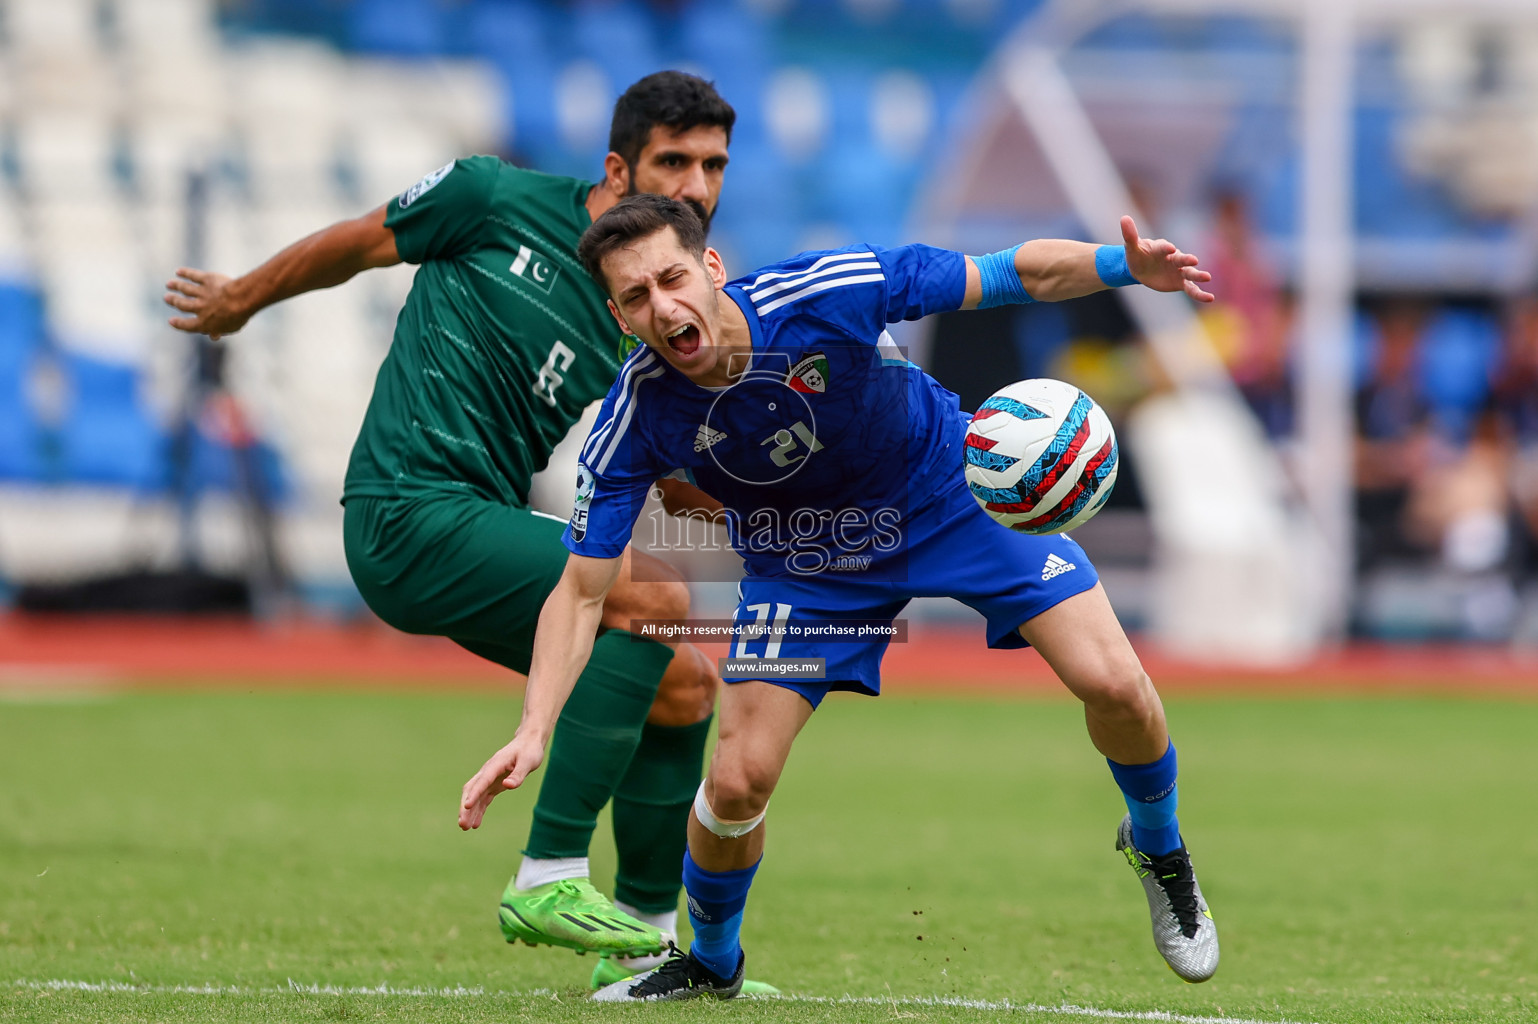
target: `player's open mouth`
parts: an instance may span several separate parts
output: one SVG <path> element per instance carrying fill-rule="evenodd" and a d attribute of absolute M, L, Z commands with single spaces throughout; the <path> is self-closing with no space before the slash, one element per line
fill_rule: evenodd
<path fill-rule="evenodd" d="M 700 331 L 695 325 L 689 324 L 679 328 L 667 337 L 667 343 L 678 354 L 686 357 L 692 355 L 698 350 L 700 343 Z"/>

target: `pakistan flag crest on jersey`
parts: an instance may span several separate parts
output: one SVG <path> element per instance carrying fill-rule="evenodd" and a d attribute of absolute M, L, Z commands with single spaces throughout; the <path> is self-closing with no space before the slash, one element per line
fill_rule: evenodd
<path fill-rule="evenodd" d="M 813 353 L 797 363 L 789 372 L 786 383 L 792 390 L 802 393 L 824 393 L 827 387 L 829 370 L 827 358 L 824 353 Z"/>

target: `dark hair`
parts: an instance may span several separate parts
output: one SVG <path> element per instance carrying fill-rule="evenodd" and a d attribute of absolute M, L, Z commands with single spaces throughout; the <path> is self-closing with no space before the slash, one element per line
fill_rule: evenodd
<path fill-rule="evenodd" d="M 702 257 L 705 247 L 705 229 L 698 215 L 686 204 L 659 194 L 640 194 L 624 198 L 602 215 L 583 233 L 578 246 L 578 256 L 590 275 L 607 291 L 608 287 L 601 266 L 603 258 L 632 242 L 649 236 L 668 227 L 673 228 L 682 247 L 697 258 Z"/>
<path fill-rule="evenodd" d="M 608 149 L 619 154 L 629 166 L 634 166 L 648 141 L 653 127 L 661 123 L 677 133 L 701 125 L 724 128 L 729 143 L 736 116 L 734 109 L 717 92 L 712 84 L 694 75 L 672 70 L 651 74 L 632 84 L 615 104 Z"/>

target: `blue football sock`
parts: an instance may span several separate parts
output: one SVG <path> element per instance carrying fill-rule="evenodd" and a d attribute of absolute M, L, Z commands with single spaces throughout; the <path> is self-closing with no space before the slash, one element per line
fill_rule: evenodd
<path fill-rule="evenodd" d="M 1126 765 L 1107 759 L 1111 772 L 1123 794 L 1132 822 L 1133 842 L 1140 851 L 1153 856 L 1170 853 L 1183 845 L 1176 816 L 1178 799 L 1176 751 L 1172 742 L 1159 760 L 1149 764 Z"/>
<path fill-rule="evenodd" d="M 692 955 L 720 978 L 729 979 L 735 975 L 741 955 L 740 938 L 741 923 L 749 889 L 759 864 L 733 871 L 712 872 L 699 867 L 686 848 L 683 865 L 683 879 L 694 937 L 690 947 Z"/>

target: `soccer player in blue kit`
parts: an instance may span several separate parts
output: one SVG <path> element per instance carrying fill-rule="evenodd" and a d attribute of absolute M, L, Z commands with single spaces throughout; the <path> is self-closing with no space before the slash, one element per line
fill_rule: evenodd
<path fill-rule="evenodd" d="M 476 828 L 495 794 L 518 786 L 540 763 L 558 715 L 588 657 L 606 596 L 650 486 L 658 478 L 678 471 L 718 501 L 746 570 L 736 621 L 744 630 L 731 653 L 764 661 L 762 677 L 729 685 L 721 697 L 719 741 L 690 817 L 683 875 L 694 939 L 656 969 L 599 990 L 600 1001 L 639 1001 L 736 996 L 745 972 L 739 934 L 748 891 L 763 854 L 766 810 L 795 738 L 830 689 L 876 694 L 886 637 L 829 643 L 824 630 L 839 623 L 889 624 L 913 596 L 953 596 L 984 614 L 991 648 L 1034 646 L 1085 708 L 1088 731 L 1128 803 L 1115 843 L 1141 878 L 1152 916 L 1155 945 L 1176 974 L 1193 983 L 1211 977 L 1218 964 L 1218 939 L 1176 821 L 1176 757 L 1158 695 L 1128 642 L 1083 550 L 1066 535 L 1024 535 L 993 523 L 968 492 L 962 471 L 967 416 L 951 393 L 906 360 L 885 332 L 887 324 L 942 311 L 1073 298 L 1109 287 L 1135 284 L 1211 302 L 1197 259 L 1166 241 L 1140 239 L 1131 218 L 1123 218 L 1120 247 L 1041 239 L 979 258 L 921 245 L 806 253 L 731 282 L 692 210 L 664 196 L 623 199 L 585 232 L 578 255 L 611 297 L 610 309 L 622 328 L 645 343 L 626 362 L 582 451 L 574 511 L 563 539 L 572 555 L 541 613 L 518 733 L 463 787 L 460 827 Z M 796 664 L 825 658 L 820 678 Z"/>

